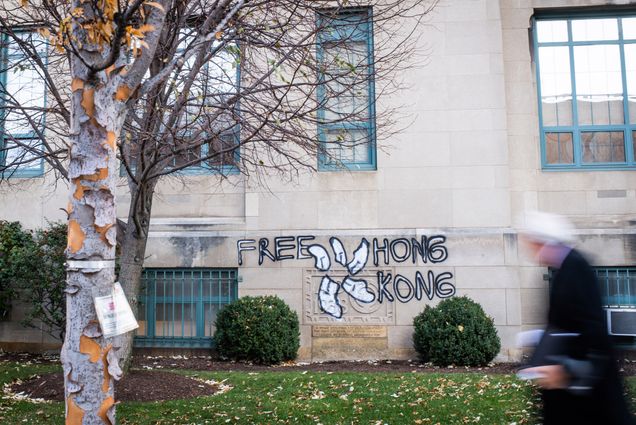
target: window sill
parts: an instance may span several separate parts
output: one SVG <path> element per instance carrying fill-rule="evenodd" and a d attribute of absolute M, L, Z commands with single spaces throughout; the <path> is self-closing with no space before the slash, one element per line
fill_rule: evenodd
<path fill-rule="evenodd" d="M 340 166 L 336 165 L 318 164 L 318 172 L 347 172 L 370 171 L 377 171 L 377 167 L 373 164 L 343 164 Z"/>
<path fill-rule="evenodd" d="M 2 173 L 3 178 L 14 179 L 24 179 L 43 178 L 44 176 L 43 170 L 20 170 L 22 171 L 8 172 Z"/>
<path fill-rule="evenodd" d="M 230 175 L 239 174 L 239 170 L 238 167 L 234 166 L 208 167 L 202 167 L 197 166 L 193 167 L 190 167 L 174 172 L 174 174 L 179 175 L 189 176 L 206 175 Z"/>
<path fill-rule="evenodd" d="M 624 164 L 612 166 L 612 165 L 603 164 L 598 166 L 592 165 L 577 166 L 565 165 L 543 165 L 541 169 L 542 171 L 553 172 L 565 172 L 569 171 L 572 172 L 609 171 L 636 171 L 636 165 L 628 165 Z"/>

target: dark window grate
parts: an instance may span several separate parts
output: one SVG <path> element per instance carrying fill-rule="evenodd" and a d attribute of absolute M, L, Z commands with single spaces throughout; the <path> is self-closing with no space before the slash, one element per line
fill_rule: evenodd
<path fill-rule="evenodd" d="M 145 269 L 142 278 L 142 290 L 140 294 L 138 320 L 140 324 L 135 340 L 135 346 L 144 347 L 204 348 L 213 346 L 214 323 L 220 309 L 238 298 L 237 269 L 216 269 L 194 268 L 192 269 Z"/>

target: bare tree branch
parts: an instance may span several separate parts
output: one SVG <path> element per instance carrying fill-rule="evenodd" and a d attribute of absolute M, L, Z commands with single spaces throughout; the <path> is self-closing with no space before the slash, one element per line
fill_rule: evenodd
<path fill-rule="evenodd" d="M 3 69 L 11 83 L 0 87 L 0 115 L 0 174 L 6 176 L 35 161 L 46 160 L 46 171 L 54 170 L 71 185 L 69 216 L 69 260 L 114 259 L 116 242 L 121 247 L 120 280 L 134 309 L 136 305 L 155 193 L 161 180 L 193 171 L 210 173 L 210 182 L 221 181 L 229 171 L 267 185 L 267 175 L 275 173 L 293 180 L 303 169 L 316 170 L 322 165 L 347 170 L 360 166 L 375 167 L 374 155 L 399 129 L 401 115 L 395 99 L 385 103 L 403 88 L 398 74 L 412 66 L 418 51 L 418 29 L 437 0 L 304 1 L 298 0 L 35 0 L 39 4 L 23 8 L 5 2 L 0 8 L 0 32 L 9 36 L 9 47 L 19 49 L 25 59 L 13 68 L 22 76 L 22 66 L 34 67 L 46 88 L 45 99 L 54 101 L 51 108 L 11 91 L 22 82 Z M 94 319 L 94 310 L 73 313 L 63 357 L 66 387 L 76 389 L 72 368 L 88 368 L 87 356 L 73 351 Z M 92 275 L 81 270 L 69 272 L 69 300 L 83 300 L 72 305 L 92 305 L 92 288 L 110 288 L 115 280 L 111 269 Z M 116 218 L 114 193 L 122 171 L 126 176 L 131 200 L 126 221 Z M 47 59 L 40 56 L 32 38 L 20 38 L 16 28 L 40 28 L 54 48 Z M 96 379 L 82 383 L 81 391 L 94 391 L 98 400 L 112 401 Z M 127 337 L 118 355 L 125 360 L 130 350 L 131 337 Z M 104 339 L 88 331 L 99 350 L 107 350 Z M 18 123 L 29 130 L 26 135 L 14 131 Z M 108 358 L 110 366 L 118 359 Z M 114 413 L 114 404 L 106 407 Z"/>

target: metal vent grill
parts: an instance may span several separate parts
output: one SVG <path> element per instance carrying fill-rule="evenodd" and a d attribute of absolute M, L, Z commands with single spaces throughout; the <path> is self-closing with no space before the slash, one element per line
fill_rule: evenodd
<path fill-rule="evenodd" d="M 615 335 L 632 336 L 636 335 L 636 309 L 607 309 L 607 315 L 608 331 L 610 335 Z"/>

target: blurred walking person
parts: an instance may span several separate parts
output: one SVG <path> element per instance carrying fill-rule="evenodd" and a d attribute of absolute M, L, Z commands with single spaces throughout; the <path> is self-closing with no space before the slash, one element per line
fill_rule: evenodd
<path fill-rule="evenodd" d="M 526 223 L 521 233 L 521 239 L 537 263 L 555 269 L 550 291 L 547 324 L 544 339 L 551 333 L 576 334 L 572 345 L 566 354 L 548 356 L 544 365 L 534 367 L 524 371 L 540 376 L 533 381 L 541 388 L 543 403 L 543 424 L 601 424 L 606 425 L 635 423 L 626 402 L 610 338 L 607 333 L 599 286 L 595 275 L 587 260 L 573 247 L 574 237 L 573 226 L 562 216 L 540 212 L 531 212 L 526 215 Z"/>

